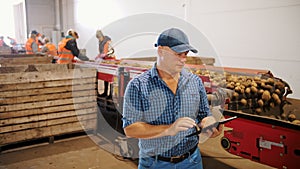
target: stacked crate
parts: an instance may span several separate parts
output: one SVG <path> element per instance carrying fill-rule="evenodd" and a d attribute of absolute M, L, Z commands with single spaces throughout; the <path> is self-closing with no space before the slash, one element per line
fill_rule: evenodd
<path fill-rule="evenodd" d="M 33 65 L 20 65 L 16 66 L 0 67 L 0 147 L 9 144 L 27 140 L 36 139 L 55 136 L 87 130 L 95 130 L 96 126 L 97 106 L 96 91 L 97 81 L 96 77 L 97 71 L 93 68 L 83 68 L 72 65 L 44 64 L 35 64 Z"/>
<path fill-rule="evenodd" d="M 9 47 L 4 46 L 0 46 L 0 55 L 6 55 L 11 54 L 11 48 Z"/>
<path fill-rule="evenodd" d="M 53 58 L 53 57 L 44 56 L 40 55 L 32 54 L 0 54 L 0 65 L 1 67 L 8 66 L 16 65 L 33 64 L 47 64 L 52 62 Z"/>

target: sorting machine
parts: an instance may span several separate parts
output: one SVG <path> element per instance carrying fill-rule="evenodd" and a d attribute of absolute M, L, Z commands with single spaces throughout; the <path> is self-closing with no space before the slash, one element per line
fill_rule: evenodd
<path fill-rule="evenodd" d="M 283 112 L 283 107 L 288 104 L 287 95 L 292 93 L 288 84 L 280 79 L 273 76 L 272 72 L 265 70 L 244 69 L 238 68 L 222 67 L 199 65 L 187 65 L 186 67 L 192 72 L 198 74 L 202 81 L 207 92 L 210 104 L 221 104 L 224 109 L 223 114 L 226 117 L 238 116 L 238 118 L 225 124 L 225 128 L 224 135 L 221 140 L 222 147 L 229 153 L 277 168 L 290 169 L 298 168 L 298 164 L 300 164 L 300 125 L 286 120 L 288 115 Z M 124 134 L 121 128 L 121 118 L 123 95 L 127 84 L 129 80 L 147 70 L 153 65 L 153 62 L 132 60 L 125 60 L 121 61 L 112 61 L 109 63 L 84 62 L 81 66 L 95 67 L 98 71 L 98 79 L 108 81 L 113 83 L 113 102 L 116 111 L 119 115 L 118 120 L 119 127 L 118 132 Z M 241 77 L 248 77 L 264 79 L 267 85 L 267 80 L 271 79 L 275 80 L 274 85 L 280 82 L 282 91 L 276 91 L 280 97 L 280 102 L 275 102 L 275 105 L 272 105 L 273 96 L 270 95 L 263 105 L 258 105 L 257 100 L 258 94 L 253 94 L 247 97 L 246 88 L 243 92 L 235 88 L 231 88 L 226 81 L 230 79 L 232 75 L 238 79 L 242 79 Z M 137 149 L 132 146 L 125 151 L 120 153 L 126 156 L 132 156 L 137 153 Z M 246 97 L 247 103 L 242 102 L 241 94 Z M 233 96 L 237 90 L 240 92 L 239 96 Z M 271 94 L 275 92 L 275 87 L 273 87 Z M 220 73 L 222 77 L 215 77 Z M 218 102 L 220 99 L 222 103 Z"/>

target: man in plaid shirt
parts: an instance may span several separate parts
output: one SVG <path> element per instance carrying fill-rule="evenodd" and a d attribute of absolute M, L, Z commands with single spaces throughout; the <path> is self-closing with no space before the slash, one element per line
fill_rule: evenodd
<path fill-rule="evenodd" d="M 131 80 L 126 88 L 123 109 L 123 126 L 126 136 L 130 137 L 139 138 L 140 157 L 138 169 L 153 168 L 167 169 L 171 168 L 190 169 L 202 169 L 202 160 L 198 146 L 199 136 L 185 137 L 196 131 L 196 125 L 204 127 L 207 120 L 211 115 L 205 89 L 200 78 L 184 69 L 189 50 L 197 54 L 197 50 L 190 45 L 187 35 L 179 29 L 175 28 L 164 30 L 159 36 L 156 44 L 158 57 L 156 62 L 153 67 L 149 70 Z M 210 132 L 210 137 L 217 137 L 221 132 L 224 126 L 220 125 L 218 129 L 214 128 Z"/>

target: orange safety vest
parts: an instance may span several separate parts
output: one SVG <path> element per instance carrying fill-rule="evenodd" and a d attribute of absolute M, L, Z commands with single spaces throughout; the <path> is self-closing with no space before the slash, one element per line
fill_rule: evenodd
<path fill-rule="evenodd" d="M 34 54 L 32 47 L 32 43 L 36 41 L 35 40 L 31 38 L 29 38 L 26 43 L 25 48 L 26 50 L 26 54 Z"/>
<path fill-rule="evenodd" d="M 48 55 L 57 56 L 58 54 L 57 55 L 57 50 L 55 45 L 51 43 L 47 43 L 46 45 L 45 43 L 45 47 L 48 49 L 47 53 Z"/>
<path fill-rule="evenodd" d="M 58 53 L 59 57 L 57 61 L 58 64 L 68 64 L 73 62 L 74 57 L 71 51 L 71 50 L 66 49 L 65 47 L 68 41 L 72 39 L 70 38 L 65 38 L 61 40 L 58 45 Z"/>

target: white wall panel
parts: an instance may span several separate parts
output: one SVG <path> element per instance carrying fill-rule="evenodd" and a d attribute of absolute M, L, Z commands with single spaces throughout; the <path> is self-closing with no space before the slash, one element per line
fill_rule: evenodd
<path fill-rule="evenodd" d="M 30 31 L 34 29 L 41 33 L 46 35 L 47 36 L 51 37 L 52 31 L 55 27 L 55 11 L 54 0 L 26 0 L 26 4 L 27 22 L 27 30 L 29 34 L 30 32 Z"/>
<path fill-rule="evenodd" d="M 96 1 L 90 0 L 74 0 L 74 26 L 80 35 L 79 46 L 88 48 L 88 52 L 89 56 L 94 57 L 97 53 L 97 41 L 95 37 L 95 32 L 97 28 L 104 28 L 118 20 L 137 14 L 150 13 L 166 14 L 186 20 L 206 36 L 215 48 L 218 54 L 216 64 L 222 66 L 263 69 L 271 70 L 275 76 L 279 77 L 287 81 L 291 86 L 295 93 L 289 97 L 300 98 L 300 81 L 298 76 L 300 73 L 300 52 L 299 48 L 300 44 L 300 0 L 221 0 L 166 0 L 162 1 L 158 0 L 147 1 L 135 0 L 112 0 L 108 1 L 100 0 Z M 127 49 L 123 45 L 119 46 L 120 52 L 126 49 L 129 54 L 120 53 L 121 57 L 133 53 L 148 44 L 153 36 L 150 35 L 144 38 L 138 37 L 127 42 L 127 46 L 132 46 Z M 201 46 L 202 42 L 196 40 L 199 36 L 194 37 L 192 33 L 192 43 Z M 143 51 L 137 53 L 147 55 L 149 52 Z M 121 33 L 125 29 L 121 25 L 120 29 Z M 164 24 L 159 22 L 155 24 L 160 26 Z"/>
<path fill-rule="evenodd" d="M 87 54 L 92 60 L 97 54 L 97 40 L 95 37 L 95 33 L 97 29 L 104 29 L 111 24 L 127 17 L 139 14 L 150 13 L 166 14 L 177 17 L 183 19 L 185 15 L 184 0 L 166 0 L 162 1 L 158 0 L 147 1 L 135 0 L 112 0 L 108 1 L 102 0 L 74 0 L 75 14 L 76 29 L 80 35 L 80 39 L 78 41 L 79 47 L 87 49 Z M 117 58 L 126 57 L 136 52 L 140 49 L 145 49 L 150 44 L 152 48 L 156 34 L 153 38 L 153 36 L 144 37 L 141 39 L 137 38 L 135 42 L 131 39 L 131 41 L 126 41 L 127 45 L 119 45 L 117 48 L 116 46 Z M 114 32 L 115 35 L 116 31 L 123 32 L 126 27 L 126 22 L 122 25 Z M 108 32 L 102 32 L 112 37 L 113 35 Z M 150 53 L 146 53 L 143 52 L 139 54 L 146 55 Z M 117 38 L 111 37 L 113 41 Z M 157 24 L 159 24 L 160 20 L 157 20 Z M 139 41 L 144 42 L 144 43 L 137 42 Z M 125 47 L 127 51 L 123 50 Z"/>
<path fill-rule="evenodd" d="M 291 86 L 294 92 L 290 97 L 300 98 L 300 79 L 298 76 L 300 73 L 300 52 L 299 48 L 300 44 L 300 0 L 256 0 L 252 1 L 242 0 L 232 0 L 218 1 L 214 0 L 208 1 L 200 0 L 190 0 L 188 4 L 188 21 L 204 32 L 214 45 L 219 55 L 220 62 L 221 66 L 226 66 L 248 68 L 267 69 L 272 71 L 274 75 L 287 81 Z"/>

